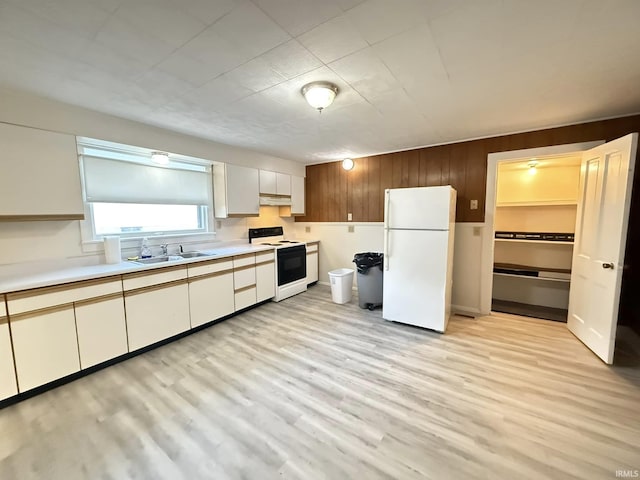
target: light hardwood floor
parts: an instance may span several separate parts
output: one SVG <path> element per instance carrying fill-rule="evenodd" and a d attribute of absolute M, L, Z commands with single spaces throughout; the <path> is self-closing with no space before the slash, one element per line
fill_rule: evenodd
<path fill-rule="evenodd" d="M 631 352 L 621 352 L 622 366 L 606 367 L 567 331 L 565 324 L 514 317 L 453 318 L 446 336 L 384 321 L 379 310 L 372 312 L 358 308 L 356 298 L 350 305 L 333 305 L 328 288 L 319 286 L 284 302 L 264 305 L 201 332 L 0 411 L 0 479 L 262 479 L 283 478 L 308 479 L 532 479 L 549 478 L 570 479 L 615 478 L 616 469 L 640 469 L 640 366 Z"/>

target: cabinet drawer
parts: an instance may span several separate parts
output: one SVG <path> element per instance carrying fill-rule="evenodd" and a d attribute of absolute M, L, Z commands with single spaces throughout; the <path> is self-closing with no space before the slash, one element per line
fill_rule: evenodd
<path fill-rule="evenodd" d="M 6 311 L 6 307 L 4 298 L 3 296 L 0 300 L 0 323 L 2 323 L 2 319 L 7 315 Z"/>
<path fill-rule="evenodd" d="M 55 306 L 68 304 L 79 301 L 114 294 L 122 291 L 122 285 L 120 277 L 110 277 L 106 279 L 99 279 L 41 288 L 8 294 L 8 310 L 11 315 L 16 315 L 21 313 L 43 309 Z"/>
<path fill-rule="evenodd" d="M 250 267 L 242 268 L 234 270 L 234 290 L 238 290 L 246 287 L 252 285 L 256 285 L 255 266 Z"/>
<path fill-rule="evenodd" d="M 306 250 L 307 254 L 309 254 L 313 252 L 317 252 L 318 250 L 318 243 L 310 243 L 306 245 Z"/>
<path fill-rule="evenodd" d="M 158 270 L 146 271 L 129 274 L 123 276 L 123 286 L 125 291 L 127 291 L 170 282 L 183 279 L 187 277 L 187 266 L 176 266 L 174 267 L 169 267 Z"/>
<path fill-rule="evenodd" d="M 275 252 L 273 251 L 269 251 L 265 252 L 261 252 L 256 254 L 255 261 L 256 264 L 275 260 Z"/>
<path fill-rule="evenodd" d="M 256 304 L 256 288 L 257 287 L 253 286 L 240 291 L 235 292 L 235 310 L 237 311 L 251 306 Z"/>
<path fill-rule="evenodd" d="M 254 253 L 250 253 L 248 254 L 241 255 L 235 256 L 233 258 L 233 264 L 234 268 L 250 265 L 254 265 L 255 263 L 255 255 Z"/>
<path fill-rule="evenodd" d="M 188 266 L 188 276 L 193 277 L 200 276 L 223 271 L 230 270 L 233 268 L 233 262 L 231 258 L 223 259 L 211 261 L 204 262 Z"/>

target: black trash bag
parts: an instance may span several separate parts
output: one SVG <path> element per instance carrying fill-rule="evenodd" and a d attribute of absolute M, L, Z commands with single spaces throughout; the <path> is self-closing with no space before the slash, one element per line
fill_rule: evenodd
<path fill-rule="evenodd" d="M 382 272 L 383 268 L 383 253 L 366 252 L 364 253 L 358 253 L 354 255 L 353 263 L 355 263 L 357 268 L 358 273 L 363 274 L 367 274 L 368 270 L 373 267 L 377 266 Z"/>

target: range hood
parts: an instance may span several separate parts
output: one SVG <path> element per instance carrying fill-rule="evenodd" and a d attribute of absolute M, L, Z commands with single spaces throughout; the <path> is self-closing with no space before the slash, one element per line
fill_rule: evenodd
<path fill-rule="evenodd" d="M 260 193 L 259 200 L 259 204 L 262 206 L 291 206 L 291 197 L 292 196 L 288 195 L 261 194 Z"/>

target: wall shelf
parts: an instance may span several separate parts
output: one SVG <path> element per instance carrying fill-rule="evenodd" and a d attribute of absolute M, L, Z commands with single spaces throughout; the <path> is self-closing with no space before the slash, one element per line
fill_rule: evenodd
<path fill-rule="evenodd" d="M 505 207 L 530 207 L 553 206 L 577 206 L 577 201 L 573 200 L 552 200 L 548 201 L 541 201 L 519 202 L 501 202 L 496 204 L 496 208 Z"/>
<path fill-rule="evenodd" d="M 552 245 L 556 244 L 565 245 L 572 245 L 575 243 L 572 241 L 559 241 L 539 240 L 517 239 L 513 239 L 495 238 L 494 241 L 497 242 L 524 243 L 522 244 L 548 244 Z"/>
<path fill-rule="evenodd" d="M 504 277 L 522 278 L 532 280 L 536 280 L 548 282 L 557 282 L 569 284 L 571 279 L 562 279 L 542 277 L 522 275 L 503 273 L 498 273 L 494 272 L 493 275 L 496 275 Z"/>

